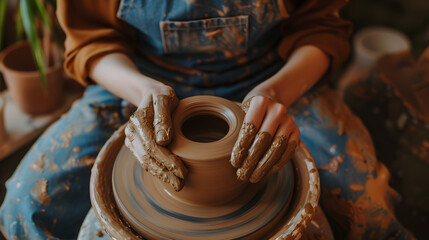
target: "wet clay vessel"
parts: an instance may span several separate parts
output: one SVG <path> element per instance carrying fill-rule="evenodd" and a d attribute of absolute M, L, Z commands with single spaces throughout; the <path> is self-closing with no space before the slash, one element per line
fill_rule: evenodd
<path fill-rule="evenodd" d="M 183 159 L 189 170 L 189 174 L 184 188 L 178 193 L 143 171 L 124 144 L 124 127 L 120 128 L 104 146 L 97 159 L 92 171 L 90 191 L 92 204 L 96 215 L 108 234 L 115 239 L 134 239 L 138 238 L 159 239 L 165 238 L 176 239 L 200 239 L 204 237 L 212 239 L 299 239 L 316 211 L 319 195 L 319 179 L 315 164 L 309 152 L 303 144 L 299 144 L 291 162 L 277 174 L 271 176 L 259 184 L 247 184 L 236 180 L 235 173 L 229 162 L 229 157 L 241 124 L 243 113 L 236 104 L 217 97 L 205 96 L 198 96 L 182 100 L 173 117 L 175 133 L 175 139 L 169 149 Z"/>
<path fill-rule="evenodd" d="M 233 146 L 238 136 L 244 115 L 239 106 L 235 103 L 218 97 L 208 96 L 198 96 L 184 99 L 180 102 L 173 115 L 173 124 L 174 138 L 172 142 L 168 147 L 173 153 L 181 158 L 187 166 L 189 173 L 186 179 L 184 187 L 179 193 L 170 188 L 161 181 L 155 180 L 156 189 L 165 189 L 171 197 L 179 201 L 190 204 L 203 205 L 217 205 L 228 202 L 238 196 L 243 190 L 247 186 L 246 182 L 238 181 L 234 170 L 229 161 Z"/>

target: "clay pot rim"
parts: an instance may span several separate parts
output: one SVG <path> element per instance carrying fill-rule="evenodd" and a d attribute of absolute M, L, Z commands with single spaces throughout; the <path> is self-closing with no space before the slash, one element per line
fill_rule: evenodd
<path fill-rule="evenodd" d="M 17 70 L 9 67 L 4 63 L 5 58 L 12 52 L 17 49 L 24 47 L 30 47 L 30 43 L 26 40 L 22 40 L 22 41 L 17 42 L 10 45 L 2 51 L 1 50 L 0 57 L 0 71 L 8 71 L 13 74 L 19 74 L 23 76 L 30 77 L 34 77 L 39 76 L 39 72 L 38 70 L 26 71 Z M 60 62 L 54 61 L 54 64 L 50 66 L 45 66 L 45 74 L 47 75 L 58 70 L 58 68 L 62 68 L 62 62 Z"/>
<path fill-rule="evenodd" d="M 231 150 L 226 151 L 223 147 L 226 144 L 230 146 L 234 146 L 236 135 L 237 137 L 244 117 L 244 112 L 242 115 L 236 113 L 242 111 L 238 104 L 220 97 L 208 95 L 199 95 L 186 98 L 180 101 L 178 106 L 173 114 L 174 125 L 182 125 L 186 120 L 195 116 L 207 114 L 221 118 L 228 124 L 229 128 L 228 132 L 221 139 L 211 142 L 196 142 L 189 139 L 185 136 L 180 127 L 174 128 L 174 138 L 170 146 L 173 150 L 180 143 L 180 147 L 176 149 L 176 154 L 183 159 L 182 160 L 191 162 L 208 161 L 215 161 L 220 158 L 230 155 Z M 211 148 L 210 156 L 207 156 L 207 148 Z"/>
<path fill-rule="evenodd" d="M 143 238 L 132 229 L 119 213 L 113 196 L 112 183 L 111 179 L 114 162 L 105 164 L 108 155 L 117 154 L 120 150 L 124 143 L 125 137 L 124 131 L 126 123 L 116 131 L 105 144 L 98 155 L 91 172 L 90 185 L 90 199 L 95 214 L 107 233 L 113 238 L 122 239 L 141 239 Z M 304 143 L 300 142 L 292 159 L 295 169 L 299 167 L 304 167 L 307 171 L 301 170 L 309 181 L 302 183 L 298 178 L 301 171 L 295 171 L 298 180 L 296 186 L 290 207 L 297 206 L 301 206 L 287 212 L 278 225 L 275 229 L 273 235 L 268 239 L 299 239 L 314 216 L 317 208 L 320 194 L 320 181 L 318 172 L 313 158 Z M 302 184 L 308 185 L 308 191 L 303 190 Z M 297 192 L 300 196 L 295 196 Z M 113 222 L 112 219 L 118 219 Z"/>

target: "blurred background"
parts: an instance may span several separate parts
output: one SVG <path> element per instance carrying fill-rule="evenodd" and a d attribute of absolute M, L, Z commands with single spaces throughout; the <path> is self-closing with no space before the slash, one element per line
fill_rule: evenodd
<path fill-rule="evenodd" d="M 419 155 L 413 154 L 410 146 L 404 148 L 397 139 L 404 135 L 404 131 L 394 133 L 385 129 L 377 118 L 368 113 L 370 109 L 367 101 L 365 106 L 355 103 L 356 99 L 352 97 L 345 100 L 354 113 L 360 117 L 369 130 L 374 142 L 379 160 L 385 164 L 391 172 L 391 186 L 401 195 L 402 199 L 395 209 L 396 214 L 401 223 L 413 233 L 417 239 L 429 239 L 429 164 L 427 150 Z M 417 59 L 429 45 L 429 0 L 351 0 L 342 12 L 342 16 L 352 22 L 354 26 L 354 34 L 351 41 L 356 37 L 356 33 L 368 27 L 381 26 L 397 30 L 410 39 L 412 55 Z M 425 135 L 407 137 L 423 139 L 423 143 L 429 143 L 429 137 L 428 132 L 429 124 L 415 119 L 414 126 L 420 125 L 420 132 Z M 344 72 L 352 63 L 356 53 L 352 52 L 342 71 L 330 79 L 330 84 L 334 87 L 338 85 Z M 379 81 L 374 70 L 372 75 L 367 77 L 367 81 Z M 384 101 L 393 102 L 392 98 L 385 97 Z M 428 75 L 429 69 L 426 69 L 426 82 Z M 396 108 L 404 108 L 398 104 Z M 429 101 L 424 104 L 429 105 Z"/>

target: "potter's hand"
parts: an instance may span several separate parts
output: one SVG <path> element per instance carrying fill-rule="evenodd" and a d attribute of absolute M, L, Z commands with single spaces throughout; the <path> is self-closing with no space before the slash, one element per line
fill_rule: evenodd
<path fill-rule="evenodd" d="M 163 181 L 171 185 L 176 191 L 180 191 L 184 185 L 184 181 L 187 171 L 183 163 L 177 156 L 173 154 L 165 147 L 172 139 L 172 129 L 171 112 L 176 106 L 178 101 L 173 89 L 165 85 L 157 85 L 151 87 L 149 92 L 144 95 L 139 107 L 135 113 L 130 118 L 125 131 L 126 136 L 125 143 L 146 171 L 157 177 Z"/>
<path fill-rule="evenodd" d="M 263 177 L 282 168 L 292 156 L 299 140 L 299 130 L 294 121 L 289 115 L 285 106 L 264 96 L 254 96 L 244 101 L 242 107 L 246 114 L 240 132 L 239 136 L 235 144 L 231 157 L 231 163 L 237 170 L 237 176 L 239 180 L 255 183 L 260 181 Z"/>

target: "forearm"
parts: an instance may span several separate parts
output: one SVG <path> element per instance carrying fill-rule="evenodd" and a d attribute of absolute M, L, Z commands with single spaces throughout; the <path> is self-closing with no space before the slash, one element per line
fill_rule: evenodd
<path fill-rule="evenodd" d="M 113 53 L 103 57 L 92 65 L 88 75 L 97 83 L 102 86 L 107 90 L 119 97 L 128 101 L 136 106 L 138 106 L 142 100 L 142 97 L 154 86 L 158 86 L 163 84 L 140 73 L 135 65 L 127 55 L 120 53 Z"/>
<path fill-rule="evenodd" d="M 307 45 L 296 49 L 290 56 L 286 63 L 278 72 L 268 79 L 254 88 L 247 96 L 246 98 L 258 95 L 266 96 L 281 103 L 287 107 L 289 106 L 316 83 L 325 73 L 329 69 L 330 60 L 328 56 L 321 50 L 316 47 Z"/>

